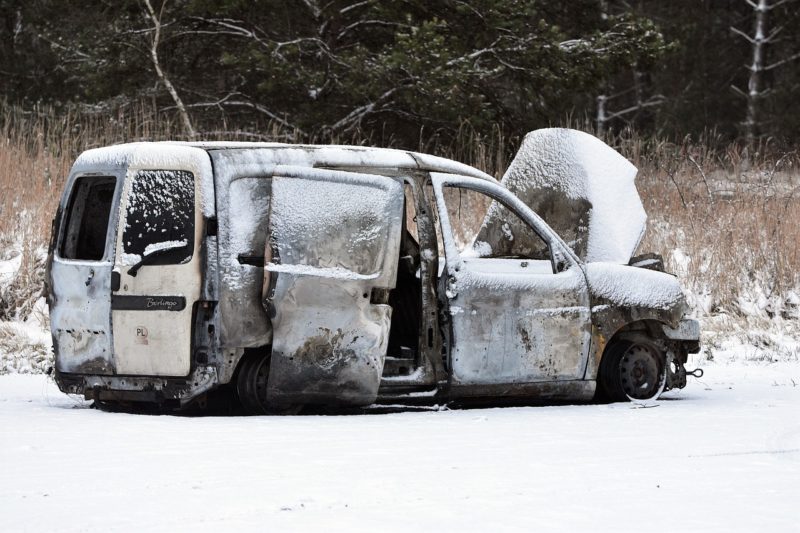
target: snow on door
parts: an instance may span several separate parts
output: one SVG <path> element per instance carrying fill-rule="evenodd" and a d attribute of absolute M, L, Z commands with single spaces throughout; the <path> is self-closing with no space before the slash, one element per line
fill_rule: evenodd
<path fill-rule="evenodd" d="M 391 308 L 387 303 L 389 290 L 395 286 L 403 206 L 403 191 L 400 182 L 381 176 L 304 168 L 277 167 L 272 182 L 270 238 L 265 255 L 265 305 L 273 318 L 273 342 L 267 400 L 275 404 L 329 402 L 367 404 L 375 400 L 383 368 L 390 328 Z"/>

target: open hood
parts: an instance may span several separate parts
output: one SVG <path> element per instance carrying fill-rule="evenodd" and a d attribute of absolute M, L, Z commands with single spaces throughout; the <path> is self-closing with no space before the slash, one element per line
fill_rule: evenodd
<path fill-rule="evenodd" d="M 616 151 L 592 135 L 572 129 L 550 128 L 527 133 L 519 150 L 500 182 L 528 205 L 552 227 L 583 261 L 590 262 L 600 261 L 627 264 L 637 248 L 645 230 L 646 215 L 634 183 L 637 169 Z M 475 243 L 487 243 L 496 254 L 510 248 L 515 236 L 523 239 L 527 232 L 514 230 L 512 222 L 516 217 L 506 217 L 502 206 L 492 204 L 476 237 Z"/>

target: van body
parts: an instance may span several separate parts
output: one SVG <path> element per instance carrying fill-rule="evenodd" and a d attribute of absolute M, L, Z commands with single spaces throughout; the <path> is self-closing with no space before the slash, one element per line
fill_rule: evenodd
<path fill-rule="evenodd" d="M 202 401 L 215 391 L 229 390 L 250 413 L 278 412 L 309 404 L 364 406 L 379 402 L 445 402 L 471 399 L 590 400 L 600 393 L 609 399 L 652 398 L 666 390 L 685 386 L 687 353 L 698 351 L 698 323 L 684 317 L 686 306 L 674 276 L 630 265 L 585 262 L 527 205 L 493 178 L 467 165 L 428 155 L 388 149 L 258 143 L 136 143 L 85 151 L 73 165 L 53 226 L 47 282 L 57 382 L 61 390 L 106 404 L 148 404 L 181 408 Z M 543 244 L 536 252 L 464 253 L 448 202 L 464 192 L 502 207 Z"/>

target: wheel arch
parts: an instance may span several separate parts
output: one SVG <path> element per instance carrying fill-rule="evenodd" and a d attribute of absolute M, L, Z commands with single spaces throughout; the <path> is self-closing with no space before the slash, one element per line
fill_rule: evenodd
<path fill-rule="evenodd" d="M 658 350 L 666 377 L 666 384 L 665 391 L 675 388 L 683 388 L 686 384 L 686 371 L 684 367 L 686 360 L 686 346 L 682 341 L 669 338 L 663 329 L 673 327 L 673 322 L 656 318 L 644 318 L 621 324 L 607 339 L 596 330 L 594 340 L 596 341 L 593 373 L 590 377 L 587 369 L 587 379 L 596 380 L 598 395 L 601 391 L 602 387 L 600 382 L 604 372 L 603 368 L 609 357 L 613 356 L 619 345 L 624 343 L 649 345 Z"/>

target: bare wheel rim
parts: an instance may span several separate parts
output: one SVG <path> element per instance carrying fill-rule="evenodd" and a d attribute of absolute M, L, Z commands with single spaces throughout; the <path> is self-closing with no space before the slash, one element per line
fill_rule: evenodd
<path fill-rule="evenodd" d="M 639 400 L 654 399 L 663 391 L 666 376 L 658 355 L 655 349 L 643 344 L 632 344 L 621 358 L 619 367 L 620 375 L 620 383 L 626 395 L 631 399 Z"/>

